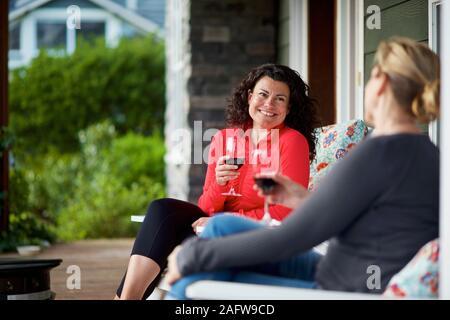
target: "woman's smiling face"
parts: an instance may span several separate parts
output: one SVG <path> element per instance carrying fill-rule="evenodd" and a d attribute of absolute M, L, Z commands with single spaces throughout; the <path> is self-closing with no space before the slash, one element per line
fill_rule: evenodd
<path fill-rule="evenodd" d="M 249 91 L 248 98 L 249 110 L 249 114 L 253 121 L 253 128 L 258 129 L 271 129 L 281 125 L 284 121 L 289 111 L 289 103 L 290 91 L 288 85 L 283 82 L 274 80 L 266 75 L 258 81 L 252 91 Z"/>

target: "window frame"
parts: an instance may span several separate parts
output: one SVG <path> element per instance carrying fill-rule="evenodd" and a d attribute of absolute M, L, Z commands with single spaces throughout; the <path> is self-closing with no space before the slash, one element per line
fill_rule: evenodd
<path fill-rule="evenodd" d="M 58 27 L 63 27 L 61 28 L 65 31 L 64 38 L 64 52 L 67 52 L 68 44 L 68 40 L 67 42 L 69 30 L 68 31 L 65 25 L 65 21 L 57 20 L 42 20 L 40 19 L 36 21 L 36 50 L 40 50 L 44 48 L 51 52 L 54 51 L 63 51 L 54 47 L 45 47 L 45 46 L 41 48 L 39 46 L 39 24 L 44 25 L 42 24 L 51 25 L 58 25 Z"/>
<path fill-rule="evenodd" d="M 336 122 L 339 123 L 355 119 L 364 119 L 364 30 L 365 26 L 364 13 L 364 1 L 357 0 L 337 1 L 337 14 L 336 43 L 337 43 L 336 60 Z"/>
<path fill-rule="evenodd" d="M 428 44 L 431 49 L 439 54 L 437 51 L 438 47 L 437 46 L 440 40 L 438 37 L 438 25 L 436 20 L 437 18 L 437 8 L 438 6 L 442 7 L 443 0 L 429 0 L 428 3 Z M 428 131 L 430 138 L 436 145 L 440 146 L 440 121 L 436 120 L 429 124 Z"/>

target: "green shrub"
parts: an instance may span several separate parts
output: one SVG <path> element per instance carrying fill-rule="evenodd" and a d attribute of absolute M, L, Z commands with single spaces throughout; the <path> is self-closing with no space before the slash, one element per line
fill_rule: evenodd
<path fill-rule="evenodd" d="M 35 214 L 30 212 L 21 212 L 20 214 L 10 213 L 9 218 L 9 228 L 8 232 L 2 231 L 0 234 L 0 252 L 10 251 L 21 245 L 41 245 L 45 241 L 51 242 L 55 240 L 55 232 L 53 227 Z"/>
<path fill-rule="evenodd" d="M 135 236 L 137 225 L 129 220 L 132 214 L 144 214 L 150 201 L 154 199 L 164 197 L 164 141 L 158 133 L 148 138 L 131 132 L 118 138 L 114 126 L 108 121 L 90 126 L 79 133 L 81 152 L 73 154 L 60 154 L 54 151 L 47 154 L 31 169 L 27 169 L 24 175 L 26 182 L 29 187 L 28 209 L 56 225 L 58 238 L 64 240 L 91 238 Z"/>
<path fill-rule="evenodd" d="M 164 46 L 162 42 L 151 36 L 146 38 L 123 39 L 116 48 L 105 47 L 104 41 L 80 45 L 73 54 L 61 57 L 50 56 L 44 49 L 28 66 L 16 69 L 11 75 L 9 98 L 10 112 L 10 126 L 17 137 L 15 149 L 17 158 L 34 157 L 55 150 L 61 153 L 77 151 L 79 147 L 78 132 L 92 124 L 109 118 L 120 133 L 132 131 L 147 135 L 162 129 L 163 117 L 165 105 L 165 83 Z"/>
<path fill-rule="evenodd" d="M 58 238 L 64 240 L 70 240 L 90 238 L 114 238 L 135 236 L 139 225 L 130 221 L 131 214 L 144 214 L 149 203 L 153 199 L 159 198 L 164 196 L 164 189 L 163 185 L 145 177 L 134 183 L 129 188 L 125 188 L 117 178 L 102 176 L 97 178 L 95 182 L 84 189 L 80 190 L 74 195 L 74 199 L 62 210 L 58 216 L 58 226 L 57 230 Z"/>
<path fill-rule="evenodd" d="M 59 154 L 55 152 L 51 152 L 42 157 L 42 161 L 39 166 L 32 167 L 25 170 L 25 178 L 29 187 L 30 193 L 28 198 L 29 206 L 29 210 L 36 213 L 54 223 L 56 218 L 56 214 L 63 208 L 72 197 L 79 183 L 78 182 L 83 174 L 82 157 L 78 154 Z"/>
<path fill-rule="evenodd" d="M 23 171 L 16 169 L 11 169 L 9 173 L 9 210 L 11 213 L 18 214 L 25 211 L 29 211 L 30 209 L 28 198 L 30 193 L 29 186 L 26 179 Z"/>
<path fill-rule="evenodd" d="M 125 186 L 129 186 L 134 182 L 142 175 L 150 177 L 156 182 L 163 183 L 165 179 L 164 172 L 164 164 L 163 159 L 165 151 L 163 139 L 158 133 L 150 137 L 146 137 L 132 133 L 130 133 L 113 141 L 111 147 L 103 152 L 103 156 L 106 162 L 112 176 L 119 177 Z"/>
<path fill-rule="evenodd" d="M 30 193 L 30 189 L 25 174 L 22 170 L 10 169 L 9 190 L 9 228 L 8 232 L 4 231 L 0 234 L 0 252 L 13 250 L 20 245 L 42 244 L 43 241 L 53 242 L 56 238 L 54 226 L 52 223 L 40 215 L 39 212 L 32 212 L 29 199 Z"/>
<path fill-rule="evenodd" d="M 144 211 L 151 199 L 164 196 L 164 167 L 163 163 L 164 145 L 161 136 L 165 104 L 164 43 L 152 36 L 144 38 L 123 39 L 116 48 L 107 47 L 103 40 L 92 43 L 80 43 L 72 55 L 55 57 L 42 50 L 29 66 L 11 71 L 9 88 L 10 126 L 8 132 L 2 132 L 0 148 L 6 148 L 15 136 L 12 154 L 15 163 L 11 170 L 10 208 L 10 232 L 1 235 L 1 248 L 11 248 L 18 242 L 36 242 L 40 239 L 54 240 L 54 227 L 59 228 L 56 232 L 62 239 L 72 239 L 104 237 L 134 236 L 136 225 L 129 222 L 129 215 Z"/>
<path fill-rule="evenodd" d="M 0 161 L 3 162 L 4 151 L 10 149 L 10 148 L 14 141 L 14 137 L 11 131 L 8 127 L 1 126 L 0 129 Z M 4 207 L 4 202 L 6 198 L 6 191 L 2 189 L 0 189 L 0 217 Z"/>

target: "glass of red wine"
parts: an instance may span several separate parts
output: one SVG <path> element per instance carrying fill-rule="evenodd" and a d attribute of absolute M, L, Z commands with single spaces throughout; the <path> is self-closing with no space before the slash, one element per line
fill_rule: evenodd
<path fill-rule="evenodd" d="M 254 180 L 257 185 L 262 191 L 264 195 L 267 195 L 271 193 L 276 186 L 277 184 L 273 179 L 264 177 L 254 177 Z M 270 224 L 270 223 L 272 219 L 269 210 L 269 204 L 267 198 L 268 197 L 264 197 L 264 214 L 262 220 L 263 224 Z"/>
<path fill-rule="evenodd" d="M 226 147 L 227 155 L 231 157 L 225 160 L 225 164 L 230 165 L 235 165 L 239 167 L 235 170 L 238 170 L 241 168 L 244 163 L 244 158 L 241 158 L 233 157 L 235 152 L 235 142 L 233 138 L 229 137 L 227 140 Z M 229 196 L 234 196 L 238 197 L 242 196 L 242 195 L 236 192 L 234 188 L 232 181 L 230 184 L 230 189 L 228 192 L 222 193 L 222 195 Z"/>
<path fill-rule="evenodd" d="M 253 166 L 254 180 L 258 187 L 262 190 L 264 195 L 270 194 L 276 186 L 278 184 L 274 180 L 268 177 L 259 177 L 258 174 L 262 174 L 273 173 L 273 169 L 268 168 L 263 164 L 267 165 L 270 159 L 267 158 L 267 153 L 263 152 L 259 152 L 257 157 L 259 161 L 256 162 Z M 264 214 L 261 220 L 263 224 L 269 225 L 272 220 L 269 209 L 269 204 L 267 198 L 268 197 L 264 197 Z"/>

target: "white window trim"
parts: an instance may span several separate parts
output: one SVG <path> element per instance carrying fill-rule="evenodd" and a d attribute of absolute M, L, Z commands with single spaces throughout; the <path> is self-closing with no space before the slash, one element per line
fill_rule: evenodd
<path fill-rule="evenodd" d="M 364 31 L 366 26 L 365 23 L 364 1 L 355 0 L 355 29 L 357 30 L 356 37 L 356 42 L 355 47 L 356 52 L 355 56 L 357 68 L 357 88 L 355 93 L 355 97 L 356 105 L 354 109 L 355 111 L 355 118 L 364 119 L 364 72 L 365 74 L 364 65 Z"/>
<path fill-rule="evenodd" d="M 434 32 L 435 30 L 434 22 L 435 20 L 435 13 L 433 9 L 434 9 L 436 5 L 441 3 L 444 1 L 442 0 L 428 0 L 428 36 L 430 48 L 435 49 L 436 43 L 436 36 Z"/>
<path fill-rule="evenodd" d="M 440 193 L 440 252 L 439 262 L 440 264 L 439 281 L 439 293 L 440 299 L 450 300 L 450 197 L 447 196 L 450 192 L 450 111 L 446 108 L 441 108 L 441 139 L 440 143 L 441 157 L 440 162 L 441 166 Z M 441 45 L 441 56 L 446 57 L 450 56 L 450 40 L 446 35 L 450 34 L 450 1 L 445 1 L 442 6 Z M 442 83 L 441 88 L 450 88 L 450 61 L 447 59 L 441 59 L 441 79 Z M 450 91 L 441 89 L 441 106 L 450 106 Z"/>
<path fill-rule="evenodd" d="M 55 22 L 61 22 L 66 23 L 68 16 L 65 8 L 50 8 L 46 9 L 39 9 L 32 12 L 22 20 L 22 23 L 20 39 L 20 51 L 23 58 L 22 64 L 26 64 L 40 52 L 37 46 L 37 23 L 42 21 Z M 116 45 L 121 36 L 121 21 L 111 14 L 100 9 L 83 8 L 81 12 L 81 29 L 83 22 L 105 22 L 105 37 L 107 45 L 112 46 Z M 70 54 L 75 48 L 75 30 L 68 30 L 66 49 Z"/>
<path fill-rule="evenodd" d="M 428 43 L 430 48 L 435 51 L 437 50 L 436 45 L 437 45 L 436 32 L 436 27 L 435 23 L 436 19 L 436 5 L 442 3 L 442 0 L 429 0 L 428 3 Z M 429 124 L 428 130 L 430 138 L 435 144 L 439 143 L 438 139 L 438 135 L 439 127 L 438 121 L 434 121 Z"/>
<path fill-rule="evenodd" d="M 289 0 L 289 11 L 290 15 L 289 22 L 289 66 L 294 70 L 298 71 L 304 81 L 308 84 L 308 18 L 308 0 Z"/>
<path fill-rule="evenodd" d="M 36 36 L 37 32 L 36 28 L 36 24 L 32 17 L 28 17 L 23 19 L 20 33 L 20 50 L 22 58 L 22 63 L 25 64 L 29 62 L 34 56 L 37 45 L 37 38 Z"/>
<path fill-rule="evenodd" d="M 357 0 L 338 0 L 337 5 L 337 17 L 336 40 L 337 45 L 336 66 L 336 122 L 340 123 L 354 118 L 363 119 L 364 111 L 363 103 L 364 91 L 364 79 L 363 81 L 364 69 L 364 10 L 363 1 Z"/>

